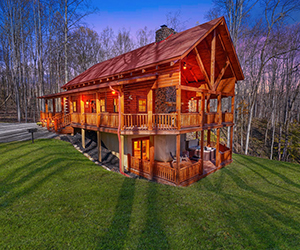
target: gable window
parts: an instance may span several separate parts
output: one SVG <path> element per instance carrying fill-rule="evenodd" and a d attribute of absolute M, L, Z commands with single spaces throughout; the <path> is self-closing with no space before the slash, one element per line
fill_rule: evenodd
<path fill-rule="evenodd" d="M 147 111 L 146 107 L 147 103 L 146 105 L 146 99 L 140 98 L 138 100 L 138 112 L 141 113 L 145 113 Z"/>
<path fill-rule="evenodd" d="M 149 137 L 145 137 L 147 138 L 141 138 L 133 139 L 132 142 L 132 153 L 134 158 L 142 159 L 147 160 L 149 160 Z"/>
<path fill-rule="evenodd" d="M 116 98 L 117 99 L 113 99 L 113 112 L 118 112 L 119 110 L 118 103 L 118 99 Z"/>

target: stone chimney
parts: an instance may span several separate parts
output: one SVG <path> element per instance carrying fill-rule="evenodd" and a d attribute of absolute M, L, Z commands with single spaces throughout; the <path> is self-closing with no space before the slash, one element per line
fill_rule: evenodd
<path fill-rule="evenodd" d="M 161 29 L 160 29 L 156 31 L 156 43 L 161 41 L 165 39 L 172 34 L 175 34 L 178 33 L 173 30 L 175 29 L 169 28 L 165 25 L 163 25 L 162 24 Z"/>

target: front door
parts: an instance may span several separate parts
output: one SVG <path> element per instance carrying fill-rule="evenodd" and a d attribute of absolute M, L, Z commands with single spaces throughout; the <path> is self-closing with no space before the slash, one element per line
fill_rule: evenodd
<path fill-rule="evenodd" d="M 145 138 L 141 138 L 133 139 L 132 142 L 132 151 L 133 157 L 139 159 L 148 160 L 150 159 L 149 154 L 149 137 L 143 137 Z"/>

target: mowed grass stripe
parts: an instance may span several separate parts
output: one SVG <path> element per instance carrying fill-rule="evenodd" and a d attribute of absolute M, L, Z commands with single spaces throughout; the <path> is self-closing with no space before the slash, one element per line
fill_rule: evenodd
<path fill-rule="evenodd" d="M 36 140 L 33 145 L 30 141 L 0 144 L 0 249 L 179 249 L 300 249 L 300 165 L 285 163 L 238 155 L 234 155 L 233 163 L 187 188 L 167 186 L 139 179 L 130 179 L 104 169 L 91 162 L 68 143 L 57 140 Z"/>

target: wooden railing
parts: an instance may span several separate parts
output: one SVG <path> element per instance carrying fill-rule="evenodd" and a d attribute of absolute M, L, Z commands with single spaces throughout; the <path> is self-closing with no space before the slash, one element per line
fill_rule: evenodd
<path fill-rule="evenodd" d="M 144 173 L 149 174 L 150 172 L 150 161 L 148 160 L 144 160 L 133 157 L 130 157 L 129 163 L 130 161 L 130 165 L 129 167 L 132 172 L 132 170 L 138 173 Z"/>
<path fill-rule="evenodd" d="M 153 127 L 159 129 L 175 129 L 178 127 L 178 123 L 177 114 L 175 113 L 172 113 L 168 114 L 154 114 L 153 117 Z"/>
<path fill-rule="evenodd" d="M 97 113 L 86 113 L 85 116 L 85 123 L 89 125 L 93 125 L 96 126 L 97 124 Z"/>
<path fill-rule="evenodd" d="M 226 151 L 223 151 L 225 152 L 220 151 L 220 160 L 222 164 L 224 162 L 231 159 L 231 151 L 230 149 Z"/>
<path fill-rule="evenodd" d="M 202 115 L 198 113 L 181 113 L 181 117 L 179 122 L 177 113 L 164 113 L 160 114 L 153 114 L 152 119 L 152 128 L 159 130 L 173 130 L 178 128 L 178 123 L 180 122 L 182 128 L 201 127 L 202 125 Z M 119 117 L 119 113 L 83 113 L 85 114 L 77 113 L 72 113 L 70 118 L 72 123 L 83 124 L 95 126 L 114 128 L 118 128 Z M 127 130 L 147 130 L 150 122 L 148 114 L 123 114 L 122 117 L 122 129 Z M 204 125 L 217 124 L 222 121 L 223 122 L 233 122 L 233 114 L 227 112 L 220 114 L 214 112 L 209 113 L 205 113 L 203 118 L 204 122 Z M 63 113 L 56 113 L 55 116 L 50 112 L 47 113 L 41 112 L 41 121 L 44 126 L 49 126 L 49 128 L 54 127 L 54 119 L 57 118 L 58 119 L 62 117 Z"/>
<path fill-rule="evenodd" d="M 162 179 L 162 180 L 174 183 L 176 183 L 176 163 L 173 167 L 172 164 L 168 162 L 161 162 L 155 161 L 152 172 L 154 178 Z M 201 165 L 202 167 L 202 160 L 198 160 L 200 161 L 194 163 L 188 162 L 180 162 L 179 178 L 179 182 L 181 183 L 201 174 L 202 174 Z M 151 168 L 149 160 L 143 160 L 133 157 L 128 153 L 128 163 L 129 171 L 137 174 L 143 176 L 145 173 L 147 177 L 151 176 Z"/>
<path fill-rule="evenodd" d="M 72 113 L 71 118 L 73 123 L 77 123 L 80 124 L 81 122 L 81 114 L 79 113 Z"/>
<path fill-rule="evenodd" d="M 101 127 L 112 127 L 117 128 L 119 123 L 119 117 L 117 113 L 103 113 L 99 114 L 99 119 L 100 119 L 99 123 Z"/>
<path fill-rule="evenodd" d="M 219 122 L 219 117 L 218 113 L 214 112 L 210 112 L 212 113 L 205 113 L 204 116 L 204 124 L 209 124 L 207 125 L 217 123 Z"/>
<path fill-rule="evenodd" d="M 61 129 L 69 125 L 70 123 L 71 125 L 71 118 L 72 114 L 70 113 L 68 114 L 67 114 L 58 118 L 57 119 L 58 129 Z"/>
<path fill-rule="evenodd" d="M 124 129 L 132 129 L 136 128 L 141 129 L 147 129 L 148 127 L 148 114 L 124 114 Z"/>
<path fill-rule="evenodd" d="M 182 113 L 181 116 L 181 127 L 193 127 L 200 126 L 201 119 L 201 115 L 198 113 Z"/>
<path fill-rule="evenodd" d="M 176 180 L 175 169 L 170 167 L 171 166 L 167 166 L 166 163 L 164 163 L 156 162 L 156 168 L 155 166 L 154 176 L 168 181 L 176 183 L 175 182 Z"/>
<path fill-rule="evenodd" d="M 222 112 L 222 122 L 233 122 L 233 114 L 228 112 L 224 112 L 223 114 Z"/>
<path fill-rule="evenodd" d="M 201 162 L 201 160 L 199 160 L 199 161 L 195 163 L 190 165 L 186 165 L 186 166 L 180 169 L 179 176 L 180 182 L 182 182 L 192 178 L 200 174 Z"/>

